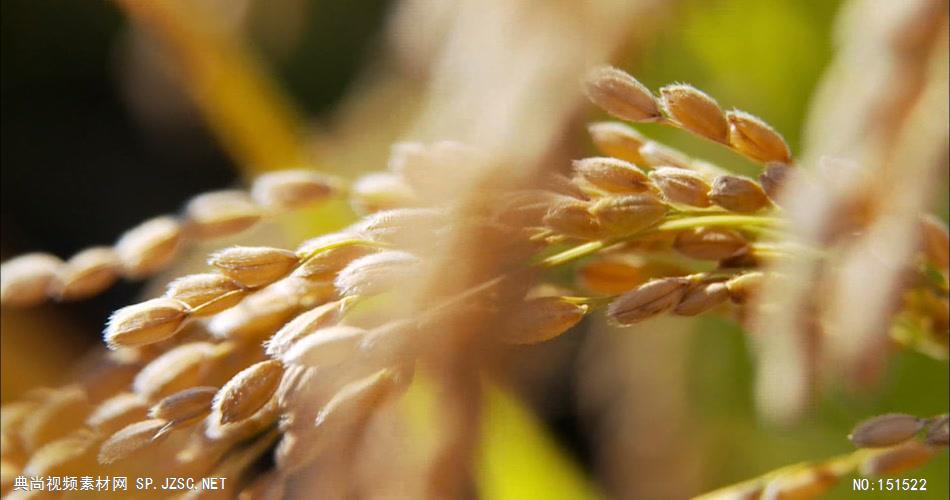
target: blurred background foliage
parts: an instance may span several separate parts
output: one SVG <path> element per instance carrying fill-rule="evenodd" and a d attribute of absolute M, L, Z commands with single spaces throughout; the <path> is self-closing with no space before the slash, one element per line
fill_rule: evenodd
<path fill-rule="evenodd" d="M 120 11 L 109 1 L 6 0 L 0 4 L 0 71 L 3 257 L 40 248 L 64 256 L 88 245 L 109 242 L 125 229 L 153 215 L 174 210 L 195 193 L 234 185 L 245 172 L 227 155 L 194 108 L 168 84 L 143 100 L 159 110 L 130 105 L 129 82 L 136 82 L 129 50 L 135 42 Z M 842 386 L 825 392 L 807 418 L 791 427 L 770 426 L 756 418 L 752 396 L 753 369 L 746 335 L 730 319 L 712 318 L 692 323 L 685 341 L 689 349 L 674 361 L 688 366 L 689 451 L 701 457 L 699 492 L 735 482 L 796 461 L 822 458 L 852 450 L 845 437 L 854 423 L 870 415 L 897 410 L 928 416 L 946 411 L 948 404 L 948 365 L 914 353 L 895 352 L 877 385 L 859 390 Z M 616 62 L 652 88 L 677 80 L 690 83 L 716 97 L 724 108 L 739 107 L 761 116 L 783 133 L 797 151 L 810 95 L 833 54 L 832 29 L 839 0 L 688 0 L 672 3 L 657 33 Z M 386 1 L 281 0 L 280 5 L 296 4 L 303 16 L 282 16 L 262 1 L 250 3 L 246 33 L 254 49 L 298 111 L 316 131 L 326 126 L 363 69 L 380 66 L 384 21 L 392 6 Z M 560 363 L 542 405 L 525 395 L 544 422 L 539 423 L 502 393 L 490 393 L 485 446 L 488 462 L 482 466 L 481 490 L 486 498 L 526 498 L 545 490 L 562 498 L 594 497 L 594 486 L 576 478 L 578 468 L 593 469 L 593 444 L 574 405 L 577 385 L 573 372 L 583 327 L 536 356 L 540 361 Z M 54 383 L 62 374 L 58 367 L 99 341 L 98 331 L 109 311 L 133 301 L 143 285 L 126 283 L 89 302 L 44 307 L 37 313 L 3 313 L 2 400 L 14 399 L 27 388 L 19 374 L 31 369 L 40 383 Z M 667 143 L 745 173 L 753 171 L 745 160 L 672 129 L 644 126 L 642 131 Z M 915 498 L 948 498 L 947 453 L 910 476 L 928 478 L 928 490 Z M 344 224 L 348 211 L 334 207 L 318 215 L 311 212 L 291 222 L 297 230 L 315 231 Z M 346 176 L 384 167 L 376 164 L 327 165 Z M 842 482 L 828 498 L 852 498 L 851 482 Z M 629 360 L 648 370 L 651 363 L 671 362 L 669 358 Z M 947 219 L 947 199 L 942 197 L 936 211 Z M 886 494 L 867 492 L 861 498 L 883 498 Z M 677 471 L 672 469 L 665 480 L 677 481 Z M 13 335 L 20 331 L 41 332 L 35 336 Z"/>

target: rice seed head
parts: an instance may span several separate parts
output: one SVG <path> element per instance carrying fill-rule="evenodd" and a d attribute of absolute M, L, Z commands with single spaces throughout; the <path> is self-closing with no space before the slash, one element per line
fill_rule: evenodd
<path fill-rule="evenodd" d="M 542 297 L 525 301 L 507 321 L 501 336 L 501 341 L 512 344 L 533 344 L 543 342 L 554 338 L 562 334 L 578 323 L 589 312 L 589 306 L 569 302 L 560 297 Z"/>
<path fill-rule="evenodd" d="M 334 246 L 342 243 L 359 239 L 358 235 L 350 233 L 341 232 L 323 235 L 306 241 L 297 248 L 296 253 L 302 260 L 300 266 L 293 272 L 294 276 L 316 281 L 332 281 L 339 271 L 358 258 L 376 252 L 377 249 L 369 246 L 357 244 L 351 244 L 344 246 Z"/>
<path fill-rule="evenodd" d="M 910 439 L 923 429 L 925 421 L 912 415 L 897 413 L 875 416 L 858 424 L 847 438 L 856 446 L 863 448 L 875 448 L 895 445 Z"/>
<path fill-rule="evenodd" d="M 730 298 L 734 303 L 741 304 L 746 303 L 755 296 L 757 295 L 765 276 L 762 272 L 755 271 L 742 274 L 731 279 L 726 282 L 726 286 L 729 292 Z"/>
<path fill-rule="evenodd" d="M 353 261 L 340 271 L 334 281 L 334 285 L 341 296 L 362 296 L 378 294 L 388 290 L 400 283 L 418 275 L 418 271 L 422 264 L 419 258 L 407 252 L 395 250 L 387 250 L 359 258 Z"/>
<path fill-rule="evenodd" d="M 296 169 L 266 173 L 256 178 L 251 191 L 251 196 L 254 201 L 261 206 L 276 211 L 287 211 L 302 208 L 317 202 L 322 201 L 333 195 L 336 190 L 331 179 L 317 172 L 303 169 Z"/>
<path fill-rule="evenodd" d="M 246 193 L 236 190 L 226 190 L 202 194 L 189 201 L 185 208 L 185 215 L 189 234 L 199 239 L 208 239 L 237 234 L 255 225 L 262 217 L 262 211 Z"/>
<path fill-rule="evenodd" d="M 656 197 L 649 193 L 602 197 L 590 207 L 590 212 L 596 219 L 600 225 L 615 235 L 623 235 L 635 233 L 653 225 L 665 217 L 668 209 L 666 205 Z"/>
<path fill-rule="evenodd" d="M 378 211 L 408 207 L 418 204 L 418 199 L 412 188 L 397 174 L 390 172 L 377 172 L 362 176 L 355 181 L 350 191 L 350 203 L 361 213 L 372 213 Z"/>
<path fill-rule="evenodd" d="M 923 251 L 927 259 L 940 269 L 946 271 L 950 265 L 950 234 L 948 231 L 947 224 L 935 216 L 927 214 L 921 218 L 922 240 Z"/>
<path fill-rule="evenodd" d="M 645 320 L 673 309 L 682 299 L 691 284 L 689 279 L 678 277 L 671 277 L 652 280 L 643 285 L 620 296 L 609 305 L 607 315 L 610 320 L 617 324 L 627 326 Z"/>
<path fill-rule="evenodd" d="M 946 414 L 935 419 L 928 425 L 925 440 L 926 443 L 931 446 L 942 446 L 946 447 L 950 442 L 950 418 Z"/>
<path fill-rule="evenodd" d="M 618 259 L 604 258 L 590 261 L 581 265 L 578 270 L 577 277 L 579 284 L 585 289 L 597 293 L 612 295 L 623 293 L 643 283 L 646 275 L 640 267 L 628 262 Z"/>
<path fill-rule="evenodd" d="M 705 93 L 689 85 L 681 84 L 667 85 L 660 89 L 661 102 L 666 113 L 674 119 L 684 128 L 699 135 L 718 142 L 727 142 L 729 127 L 724 114 L 715 100 Z"/>
<path fill-rule="evenodd" d="M 729 257 L 747 248 L 747 243 L 741 234 L 731 229 L 710 227 L 702 227 L 683 231 L 677 234 L 672 247 L 680 253 L 694 259 L 718 261 Z"/>
<path fill-rule="evenodd" d="M 721 175 L 714 180 L 709 196 L 713 203 L 729 211 L 739 213 L 753 213 L 770 206 L 770 201 L 764 190 L 754 181 L 745 177 L 729 175 Z"/>
<path fill-rule="evenodd" d="M 881 452 L 868 456 L 860 466 L 860 474 L 868 476 L 886 476 L 897 475 L 905 471 L 914 469 L 928 462 L 936 453 L 935 449 L 916 440 L 910 440 Z"/>
<path fill-rule="evenodd" d="M 155 445 L 164 434 L 160 432 L 168 422 L 161 419 L 150 419 L 128 425 L 110 436 L 101 446 L 97 457 L 100 464 L 107 465 L 123 459 L 142 449 Z"/>
<path fill-rule="evenodd" d="M 792 172 L 793 167 L 787 164 L 779 163 L 768 163 L 765 169 L 758 177 L 759 183 L 771 200 L 778 200 L 782 189 L 787 182 L 789 176 Z"/>
<path fill-rule="evenodd" d="M 729 123 L 729 131 L 728 142 L 735 150 L 752 159 L 763 162 L 791 163 L 791 154 L 789 148 L 783 137 L 770 126 L 757 117 L 742 111 L 734 110 L 726 113 L 726 118 Z"/>
<path fill-rule="evenodd" d="M 128 392 L 123 392 L 112 397 L 99 404 L 87 418 L 85 422 L 86 426 L 102 435 L 109 435 L 134 422 L 146 419 L 148 412 L 147 401 L 139 394 Z"/>
<path fill-rule="evenodd" d="M 211 255 L 208 264 L 218 269 L 221 273 L 246 287 L 254 288 L 269 284 L 289 274 L 299 263 L 296 253 L 283 249 L 268 247 L 253 247 L 235 246 L 220 251 Z"/>
<path fill-rule="evenodd" d="M 617 122 L 597 122 L 588 125 L 588 132 L 597 150 L 607 156 L 617 158 L 637 165 L 645 163 L 639 152 L 640 147 L 647 141 L 640 133 L 623 123 Z"/>
<path fill-rule="evenodd" d="M 215 345 L 205 342 L 193 342 L 178 346 L 162 354 L 147 364 L 136 376 L 132 384 L 133 390 L 149 400 L 157 400 L 186 389 L 200 384 L 217 352 Z"/>
<path fill-rule="evenodd" d="M 672 203 L 682 204 L 697 207 L 708 207 L 710 203 L 709 194 L 711 187 L 700 174 L 683 168 L 671 167 L 660 167 L 650 172 L 649 177 L 661 192 L 666 200 Z"/>
<path fill-rule="evenodd" d="M 283 366 L 278 360 L 266 360 L 255 364 L 243 370 L 230 379 L 221 389 L 215 397 L 213 405 L 213 410 L 216 420 L 222 425 L 244 421 L 252 416 L 272 398 L 281 380 L 284 371 Z"/>
<path fill-rule="evenodd" d="M 123 234 L 117 242 L 115 248 L 121 263 L 124 275 L 131 278 L 140 278 L 152 273 L 163 267 L 173 259 L 182 240 L 183 232 L 181 224 L 175 219 L 169 216 L 162 216 L 147 221 Z"/>
<path fill-rule="evenodd" d="M 635 165 L 620 159 L 605 157 L 594 157 L 573 161 L 574 171 L 579 177 L 598 189 L 611 193 L 625 194 L 642 192 L 649 189 L 649 179 L 646 174 Z"/>
<path fill-rule="evenodd" d="M 161 341 L 169 338 L 179 331 L 189 316 L 189 306 L 177 300 L 163 297 L 153 299 L 117 310 L 110 316 L 104 334 L 105 343 L 112 349 L 145 345 Z"/>
<path fill-rule="evenodd" d="M 218 392 L 218 388 L 210 386 L 200 386 L 186 389 L 172 394 L 162 399 L 148 410 L 148 418 L 165 420 L 171 422 L 181 423 L 193 421 L 206 416 L 211 412 L 213 399 Z"/>
<path fill-rule="evenodd" d="M 200 307 L 200 310 L 194 311 L 195 316 L 211 315 L 232 307 L 243 299 L 244 294 L 238 293 L 244 289 L 238 282 L 223 274 L 211 273 L 204 273 L 185 276 L 172 281 L 167 288 L 165 296 L 183 303 L 193 310 Z"/>
<path fill-rule="evenodd" d="M 343 363 L 352 357 L 357 351 L 366 334 L 365 330 L 356 327 L 341 325 L 337 325 L 320 329 L 297 341 L 281 356 L 281 360 L 287 365 L 296 365 L 308 367 L 334 366 Z"/>
<path fill-rule="evenodd" d="M 109 287 L 118 279 L 121 267 L 118 254 L 111 247 L 93 247 L 83 250 L 72 257 L 60 268 L 55 285 L 51 291 L 53 296 L 60 300 L 75 300 L 89 297 L 97 294 Z"/>
<path fill-rule="evenodd" d="M 5 262 L 0 267 L 0 300 L 3 304 L 24 307 L 40 304 L 46 300 L 47 292 L 63 265 L 62 261 L 53 255 L 42 253 L 31 253 L 16 257 Z"/>
<path fill-rule="evenodd" d="M 716 282 L 711 283 L 698 283 L 690 287 L 681 300 L 673 309 L 673 313 L 682 316 L 691 316 L 699 314 L 709 310 L 723 303 L 729 299 L 729 292 L 724 283 Z"/>
<path fill-rule="evenodd" d="M 542 220 L 544 225 L 560 234 L 581 239 L 597 239 L 604 235 L 604 229 L 593 215 L 589 211 L 590 204 L 579 200 L 565 199 L 557 202 L 547 210 Z"/>
<path fill-rule="evenodd" d="M 352 301 L 348 299 L 340 300 L 321 305 L 299 315 L 284 325 L 269 339 L 265 343 L 265 354 L 273 358 L 279 358 L 299 340 L 323 328 L 334 325 L 340 320 Z"/>
<path fill-rule="evenodd" d="M 655 98 L 645 86 L 629 74 L 619 69 L 608 66 L 603 66 L 595 69 L 588 74 L 585 83 L 586 94 L 591 101 L 609 114 L 618 118 L 634 122 L 655 121 L 662 117 Z"/>

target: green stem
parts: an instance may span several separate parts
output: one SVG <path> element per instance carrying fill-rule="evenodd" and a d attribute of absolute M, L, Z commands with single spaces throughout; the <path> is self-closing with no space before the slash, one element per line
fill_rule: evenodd
<path fill-rule="evenodd" d="M 675 231 L 700 227 L 733 227 L 743 229 L 750 227 L 772 227 L 781 225 L 784 220 L 774 217 L 739 215 L 708 215 L 704 216 L 688 217 L 664 222 L 658 225 L 655 229 L 658 231 Z"/>
<path fill-rule="evenodd" d="M 540 261 L 539 266 L 547 268 L 555 267 L 562 264 L 596 253 L 610 244 L 607 240 L 598 240 L 579 245 L 546 258 Z"/>

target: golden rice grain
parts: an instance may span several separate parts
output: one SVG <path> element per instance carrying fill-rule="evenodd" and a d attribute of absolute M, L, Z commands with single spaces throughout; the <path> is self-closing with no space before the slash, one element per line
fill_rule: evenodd
<path fill-rule="evenodd" d="M 174 257 L 182 240 L 183 233 L 181 224 L 174 218 L 167 216 L 162 216 L 147 221 L 123 234 L 114 247 L 119 257 L 123 270 L 124 275 L 131 278 L 141 278 L 158 270 L 170 262 Z"/>
<path fill-rule="evenodd" d="M 332 195 L 335 190 L 331 179 L 315 171 L 297 169 L 299 170 L 286 170 L 266 173 L 255 179 L 251 192 L 251 196 L 259 205 L 272 210 L 291 210 L 298 209 L 323 200 Z"/>
<path fill-rule="evenodd" d="M 168 422 L 161 419 L 150 419 L 131 424 L 113 434 L 101 445 L 98 455 L 99 464 L 107 465 L 126 458 L 136 452 L 144 449 L 157 443 L 165 434 L 160 432 Z"/>
<path fill-rule="evenodd" d="M 649 189 L 649 179 L 645 173 L 633 164 L 620 159 L 605 157 L 593 157 L 574 161 L 573 165 L 574 171 L 579 177 L 596 188 L 611 193 L 638 193 Z"/>
<path fill-rule="evenodd" d="M 227 276 L 215 273 L 206 273 L 185 276 L 172 281 L 168 286 L 164 296 L 182 302 L 192 309 L 195 316 L 211 315 L 232 307 L 242 300 L 245 295 L 240 292 L 244 289 L 239 283 Z"/>
<path fill-rule="evenodd" d="M 604 229 L 597 220 L 590 212 L 588 203 L 578 200 L 567 199 L 558 202 L 549 208 L 543 218 L 544 225 L 560 234 L 582 239 L 596 239 L 601 237 L 605 234 Z"/>
<path fill-rule="evenodd" d="M 609 319 L 615 323 L 622 325 L 631 325 L 673 309 L 682 299 L 690 285 L 690 280 L 683 278 L 673 277 L 652 280 L 641 286 L 620 296 L 609 305 L 607 314 Z"/>
<path fill-rule="evenodd" d="M 737 151 L 757 161 L 787 163 L 791 162 L 791 153 L 784 139 L 773 128 L 757 117 L 742 111 L 734 110 L 729 112 L 725 115 L 729 123 L 729 144 Z"/>
<path fill-rule="evenodd" d="M 222 387 L 214 399 L 213 410 L 221 425 L 242 421 L 249 418 L 269 401 L 274 394 L 280 382 L 284 371 L 283 366 L 280 362 L 273 360 L 267 360 L 255 364 L 238 373 Z"/>
<path fill-rule="evenodd" d="M 367 255 L 353 261 L 340 271 L 334 281 L 334 285 L 341 296 L 363 296 L 372 295 L 384 292 L 418 275 L 421 265 L 421 259 L 407 252 L 394 250 L 386 250 L 378 253 Z"/>
<path fill-rule="evenodd" d="M 322 305 L 301 314 L 281 327 L 272 337 L 265 342 L 265 353 L 272 358 L 279 358 L 298 341 L 320 329 L 336 324 L 341 318 L 352 301 L 347 299 L 343 299 Z"/>
<path fill-rule="evenodd" d="M 323 303 L 335 297 L 335 290 L 332 284 L 319 282 L 312 282 L 291 276 L 253 293 L 236 306 L 213 317 L 207 326 L 214 336 L 220 338 L 240 339 L 260 341 L 272 335 L 283 325 L 303 309 Z"/>
<path fill-rule="evenodd" d="M 74 300 L 89 297 L 97 294 L 109 287 L 117 280 L 121 267 L 118 254 L 111 247 L 93 247 L 82 251 L 70 258 L 60 270 L 57 277 L 57 281 L 52 291 L 52 295 L 61 300 Z"/>
<path fill-rule="evenodd" d="M 162 399 L 148 410 L 148 418 L 164 420 L 178 424 L 197 420 L 206 416 L 211 412 L 213 399 L 218 392 L 218 388 L 211 386 L 200 386 L 186 389 L 172 394 Z"/>
<path fill-rule="evenodd" d="M 585 88 L 587 95 L 592 102 L 608 113 L 618 118 L 631 121 L 654 121 L 662 117 L 655 98 L 645 86 L 630 75 L 623 71 L 613 67 L 606 66 L 594 69 L 587 76 L 585 82 Z"/>
<path fill-rule="evenodd" d="M 649 193 L 634 194 L 602 197 L 591 206 L 589 211 L 596 219 L 601 226 L 613 235 L 627 235 L 641 231 L 659 222 L 667 213 L 668 207 L 654 195 Z"/>
<path fill-rule="evenodd" d="M 200 384 L 217 352 L 215 345 L 205 342 L 193 342 L 178 346 L 164 353 L 153 360 L 142 369 L 135 378 L 132 385 L 134 391 L 151 400 L 157 400 L 186 389 Z"/>
<path fill-rule="evenodd" d="M 319 281 L 332 281 L 339 271 L 358 258 L 378 251 L 376 248 L 356 243 L 360 237 L 355 234 L 340 232 L 320 236 L 306 241 L 297 247 L 296 253 L 302 260 L 299 268 L 294 271 L 293 275 L 310 280 Z"/>
<path fill-rule="evenodd" d="M 220 270 L 221 273 L 231 278 L 246 287 L 258 287 L 272 283 L 291 272 L 300 263 L 296 253 L 287 250 L 269 247 L 249 247 L 237 246 L 222 250 L 211 255 L 209 259 L 209 264 Z"/>
<path fill-rule="evenodd" d="M 4 304 L 22 307 L 36 305 L 45 301 L 47 296 L 47 292 L 59 273 L 63 265 L 62 261 L 53 255 L 42 253 L 31 253 L 16 257 L 5 262 L 0 267 L 0 300 Z"/>
<path fill-rule="evenodd" d="M 357 352 L 360 344 L 367 332 L 363 329 L 351 326 L 338 325 L 320 329 L 294 343 L 280 358 L 285 364 L 316 367 L 337 365 L 344 362 Z"/>
<path fill-rule="evenodd" d="M 714 99 L 701 91 L 689 85 L 683 84 L 675 84 L 666 86 L 660 89 L 661 102 L 665 111 L 684 128 L 699 135 L 718 142 L 726 142 L 728 135 L 729 127 L 724 114 Z"/>
<path fill-rule="evenodd" d="M 617 122 L 596 122 L 588 125 L 588 132 L 598 151 L 607 156 L 617 158 L 638 165 L 645 163 L 639 152 L 640 147 L 647 141 L 640 133 L 623 123 Z"/>
<path fill-rule="evenodd" d="M 589 306 L 569 302 L 560 297 L 542 297 L 525 301 L 507 320 L 501 334 L 501 340 L 507 343 L 516 344 L 531 344 L 543 342 L 554 338 L 562 334 L 578 323 L 589 312 Z"/>
<path fill-rule="evenodd" d="M 241 191 L 233 190 L 226 190 L 202 194 L 189 201 L 185 208 L 185 215 L 189 235 L 201 239 L 213 238 L 232 235 L 248 229 L 256 224 L 262 217 L 262 211 L 247 194 Z"/>
<path fill-rule="evenodd" d="M 706 207 L 710 205 L 709 193 L 711 188 L 702 175 L 684 168 L 668 167 L 660 167 L 650 172 L 649 177 L 659 189 L 668 202 L 698 207 Z"/>
<path fill-rule="evenodd" d="M 141 395 L 129 392 L 122 392 L 100 403 L 87 418 L 85 422 L 86 426 L 102 435 L 109 435 L 132 423 L 146 418 L 148 413 L 148 403 Z"/>
<path fill-rule="evenodd" d="M 745 177 L 730 175 L 724 175 L 716 178 L 709 193 L 709 199 L 717 205 L 727 210 L 738 213 L 752 213 L 770 206 L 770 201 L 764 190 L 754 181 Z"/>
<path fill-rule="evenodd" d="M 644 143 L 638 151 L 643 163 L 638 165 L 655 168 L 657 167 L 666 166 L 688 169 L 692 168 L 693 162 L 690 158 L 681 152 L 670 147 L 651 140 Z"/>
<path fill-rule="evenodd" d="M 105 341 L 110 348 L 139 346 L 158 342 L 169 338 L 179 331 L 189 316 L 189 309 L 187 305 L 179 301 L 168 298 L 157 298 L 117 310 L 110 316 L 104 334 Z"/>
<path fill-rule="evenodd" d="M 925 421 L 912 415 L 897 413 L 875 416 L 862 422 L 854 428 L 849 436 L 849 440 L 856 446 L 864 448 L 886 447 L 898 444 L 912 438 L 924 427 Z"/>

